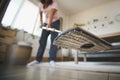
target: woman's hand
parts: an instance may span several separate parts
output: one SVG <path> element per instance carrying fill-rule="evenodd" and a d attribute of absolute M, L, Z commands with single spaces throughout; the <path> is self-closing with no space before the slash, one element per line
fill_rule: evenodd
<path fill-rule="evenodd" d="M 51 28 L 51 24 L 49 24 L 48 23 L 47 28 Z"/>

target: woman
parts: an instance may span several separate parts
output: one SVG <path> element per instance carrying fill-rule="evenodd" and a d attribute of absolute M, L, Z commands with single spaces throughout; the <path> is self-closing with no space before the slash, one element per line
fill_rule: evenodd
<path fill-rule="evenodd" d="M 59 19 L 57 6 L 56 2 L 55 2 L 52 0 L 40 0 L 40 18 L 41 26 L 43 26 L 43 25 L 47 27 L 48 28 L 54 28 L 58 30 L 59 30 L 60 26 L 60 21 Z M 54 43 L 53 42 L 55 38 L 56 38 L 58 34 L 57 32 L 53 32 L 48 30 L 42 30 L 42 32 L 40 40 L 39 39 L 40 46 L 39 46 L 36 58 L 37 59 L 27 64 L 27 66 L 32 66 L 32 65 L 40 63 L 43 57 L 43 55 L 46 45 L 48 36 L 49 36 L 50 33 L 51 35 L 51 43 L 49 53 L 49 57 L 48 62 L 49 60 L 50 64 L 54 65 L 54 63 L 56 56 L 57 50 L 57 46 L 52 44 Z M 43 24 L 43 12 L 45 15 L 45 21 Z"/>

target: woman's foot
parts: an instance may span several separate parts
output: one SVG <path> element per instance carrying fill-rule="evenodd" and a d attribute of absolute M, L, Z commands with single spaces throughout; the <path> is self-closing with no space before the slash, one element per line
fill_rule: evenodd
<path fill-rule="evenodd" d="M 33 61 L 27 64 L 27 67 L 32 66 L 33 66 L 40 63 L 41 62 L 39 62 L 36 60 Z"/>
<path fill-rule="evenodd" d="M 55 62 L 53 60 L 48 63 L 52 66 L 55 66 Z"/>

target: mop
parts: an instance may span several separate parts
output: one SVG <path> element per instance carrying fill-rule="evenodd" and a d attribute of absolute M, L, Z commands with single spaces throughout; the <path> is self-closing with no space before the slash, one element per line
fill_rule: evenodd
<path fill-rule="evenodd" d="M 87 31 L 82 29 L 83 28 L 77 27 L 75 27 L 73 28 L 63 32 L 55 38 L 54 43 L 56 45 L 60 47 L 79 50 L 82 52 L 89 53 L 104 52 L 104 51 L 112 48 L 112 45 L 108 42 L 102 39 L 91 33 Z"/>

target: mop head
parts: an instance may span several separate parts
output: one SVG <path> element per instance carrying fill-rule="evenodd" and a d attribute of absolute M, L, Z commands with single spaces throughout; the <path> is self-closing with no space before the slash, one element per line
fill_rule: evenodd
<path fill-rule="evenodd" d="M 89 32 L 84 30 L 79 27 L 75 27 L 70 29 L 66 31 L 65 31 L 58 36 L 56 38 L 54 42 L 54 44 L 60 47 L 67 48 L 71 48 L 79 50 L 82 52 L 83 52 L 87 53 L 85 52 L 93 53 L 98 52 L 102 52 L 107 49 L 110 49 L 112 47 L 111 44 L 104 40 L 96 36 Z"/>

